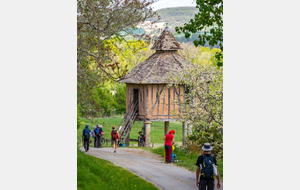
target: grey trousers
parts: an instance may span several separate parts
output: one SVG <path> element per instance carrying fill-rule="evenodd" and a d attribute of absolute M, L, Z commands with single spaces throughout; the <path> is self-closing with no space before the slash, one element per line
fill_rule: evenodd
<path fill-rule="evenodd" d="M 95 138 L 97 139 L 97 148 L 102 147 L 102 136 L 100 137 Z"/>
<path fill-rule="evenodd" d="M 206 180 L 200 179 L 200 181 L 199 190 L 210 190 L 214 190 L 214 180 Z M 206 188 L 207 186 L 207 189 Z"/>

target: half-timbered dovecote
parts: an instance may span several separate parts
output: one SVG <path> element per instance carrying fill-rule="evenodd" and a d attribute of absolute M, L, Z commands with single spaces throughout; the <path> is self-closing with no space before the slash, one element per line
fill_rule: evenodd
<path fill-rule="evenodd" d="M 183 101 L 184 88 L 181 86 L 167 88 L 168 78 L 173 75 L 175 75 L 174 70 L 181 70 L 185 67 L 188 67 L 191 63 L 178 53 L 178 50 L 182 49 L 180 45 L 167 26 L 155 42 L 152 48 L 157 51 L 134 68 L 126 75 L 117 82 L 126 83 L 126 114 L 120 126 L 129 125 L 128 127 L 124 126 L 121 132 L 121 140 L 127 138 L 127 142 L 126 145 L 129 144 L 129 133 L 134 121 L 138 120 L 146 122 L 144 126 L 150 126 L 149 121 L 165 121 L 165 133 L 168 133 L 169 121 L 174 121 L 179 120 L 178 115 L 182 111 L 173 100 L 179 101 Z M 150 133 L 146 135 L 146 146 L 150 146 Z M 144 127 L 144 131 L 149 131 Z M 187 126 L 184 123 L 183 126 Z"/>

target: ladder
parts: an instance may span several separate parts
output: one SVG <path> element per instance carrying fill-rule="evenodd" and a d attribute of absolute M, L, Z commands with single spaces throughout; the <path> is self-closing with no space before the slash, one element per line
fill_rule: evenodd
<path fill-rule="evenodd" d="M 133 126 L 135 121 L 138 114 L 137 110 L 138 106 L 138 101 L 133 101 L 135 102 L 131 102 L 128 107 L 129 109 L 126 113 L 119 126 L 119 127 L 120 143 L 122 143 L 124 144 L 126 138 L 128 137 L 132 127 Z"/>

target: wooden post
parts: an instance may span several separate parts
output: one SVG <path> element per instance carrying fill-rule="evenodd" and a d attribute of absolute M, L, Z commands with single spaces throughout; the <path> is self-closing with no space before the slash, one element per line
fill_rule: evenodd
<path fill-rule="evenodd" d="M 182 146 L 185 146 L 186 144 L 187 130 L 187 122 L 182 122 L 182 127 L 183 131 L 182 136 L 183 140 L 182 138 Z"/>
<path fill-rule="evenodd" d="M 169 130 L 169 121 L 165 121 L 164 124 L 165 134 L 164 132 L 165 135 L 168 134 Z"/>
<path fill-rule="evenodd" d="M 150 121 L 146 121 L 144 122 L 145 126 L 145 133 L 146 137 L 145 142 L 146 140 L 145 144 L 145 147 L 150 147 L 150 130 L 152 122 Z"/>
<path fill-rule="evenodd" d="M 130 131 L 126 139 L 125 140 L 125 144 L 128 148 L 130 145 Z"/>

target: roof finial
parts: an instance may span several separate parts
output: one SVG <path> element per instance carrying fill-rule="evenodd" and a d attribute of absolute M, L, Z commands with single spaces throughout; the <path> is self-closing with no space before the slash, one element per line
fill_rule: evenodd
<path fill-rule="evenodd" d="M 164 31 L 170 31 L 168 27 L 168 23 L 166 23 L 166 27 L 165 27 Z"/>

